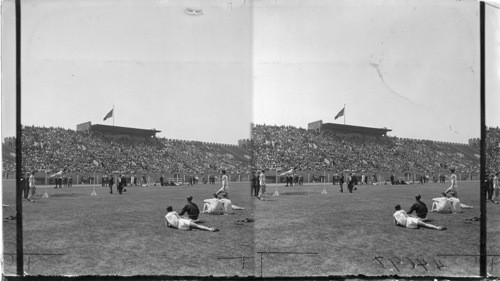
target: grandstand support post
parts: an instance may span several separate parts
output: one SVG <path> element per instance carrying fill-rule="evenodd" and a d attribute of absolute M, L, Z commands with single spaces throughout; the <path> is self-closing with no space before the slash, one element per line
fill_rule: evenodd
<path fill-rule="evenodd" d="M 480 255 L 480 274 L 483 278 L 487 278 L 487 228 L 486 224 L 487 220 L 486 195 L 486 185 L 482 183 L 486 180 L 486 129 L 485 106 L 485 88 L 486 84 L 485 77 L 486 72 L 485 71 L 485 2 L 480 0 L 480 15 L 479 19 L 480 23 L 480 130 L 481 134 L 480 141 L 480 205 L 480 247 L 479 251 Z"/>

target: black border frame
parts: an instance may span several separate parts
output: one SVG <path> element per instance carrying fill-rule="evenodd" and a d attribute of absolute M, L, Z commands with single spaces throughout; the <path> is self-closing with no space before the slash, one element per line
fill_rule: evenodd
<path fill-rule="evenodd" d="M 217 279 L 221 280 L 236 279 L 264 279 L 261 277 L 224 277 L 216 278 L 209 276 L 205 277 L 175 276 L 125 276 L 121 277 L 117 276 L 84 276 L 74 277 L 36 276 L 24 277 L 23 228 L 22 205 L 22 190 L 20 187 L 22 176 L 22 134 L 21 111 L 21 0 L 15 0 L 15 15 L 16 37 L 15 41 L 16 47 L 16 244 L 17 256 L 16 260 L 17 270 L 17 276 L 3 276 L 9 280 L 24 280 L 66 280 L 70 279 L 75 280 L 86 280 L 90 279 L 105 280 L 161 280 L 165 279 L 178 280 Z M 480 253 L 479 269 L 481 277 L 459 278 L 452 277 L 455 280 L 475 280 L 479 278 L 487 278 L 487 233 L 486 220 L 487 216 L 486 199 L 487 188 L 484 184 L 486 177 L 486 140 L 485 103 L 485 2 L 480 0 L 480 14 L 479 18 L 480 30 L 480 125 L 481 132 L 480 145 L 480 245 L 479 253 Z M 312 278 L 309 280 L 351 279 L 351 278 L 372 280 L 399 277 L 396 275 L 389 276 L 370 277 L 364 276 L 335 276 Z M 423 280 L 427 280 L 431 278 L 440 279 L 447 279 L 444 277 L 404 277 L 400 279 Z M 275 280 L 301 280 L 305 277 L 295 277 L 289 278 L 277 277 L 275 278 L 265 278 Z"/>

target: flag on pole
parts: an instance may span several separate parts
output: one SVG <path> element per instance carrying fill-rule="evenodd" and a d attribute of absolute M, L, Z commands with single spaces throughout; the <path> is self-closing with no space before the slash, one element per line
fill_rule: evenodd
<path fill-rule="evenodd" d="M 335 120 L 343 116 L 344 116 L 344 111 L 345 107 L 339 112 L 338 113 L 335 117 Z"/>
<path fill-rule="evenodd" d="M 99 167 L 99 162 L 94 159 L 93 162 L 93 164 L 97 167 Z"/>
<path fill-rule="evenodd" d="M 296 167 L 294 167 L 288 171 L 286 171 L 278 175 L 282 176 L 293 173 L 296 169 Z"/>
<path fill-rule="evenodd" d="M 330 159 L 329 161 L 326 157 L 324 160 L 325 164 L 330 165 Z"/>
<path fill-rule="evenodd" d="M 104 121 L 105 121 L 109 118 L 113 117 L 113 111 L 114 109 L 111 110 L 111 111 L 107 113 L 103 120 Z"/>
<path fill-rule="evenodd" d="M 53 178 L 53 177 L 62 175 L 65 171 L 67 169 L 64 169 L 59 172 L 53 174 L 49 176 L 49 178 Z"/>

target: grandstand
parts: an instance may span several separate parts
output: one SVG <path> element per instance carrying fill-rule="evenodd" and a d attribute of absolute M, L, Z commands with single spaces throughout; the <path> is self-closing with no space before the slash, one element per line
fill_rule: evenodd
<path fill-rule="evenodd" d="M 297 166 L 299 170 L 319 173 L 324 170 L 338 173 L 346 171 L 352 171 L 366 173 L 388 174 L 393 173 L 401 177 L 406 177 L 417 174 L 424 174 L 434 175 L 448 173 L 451 167 L 457 168 L 457 173 L 464 174 L 464 178 L 478 177 L 479 169 L 479 149 L 465 144 L 450 143 L 392 137 L 366 137 L 359 134 L 340 134 L 331 130 L 325 130 L 324 125 L 320 124 L 321 131 L 309 126 L 308 130 L 291 126 L 277 126 L 255 125 L 252 131 L 254 155 L 254 164 L 258 167 L 282 170 Z M 332 165 L 325 165 L 324 159 L 331 161 Z"/>
<path fill-rule="evenodd" d="M 331 132 L 331 133 L 340 135 L 349 136 L 374 137 L 381 137 L 386 136 L 388 132 L 393 131 L 386 128 L 375 128 L 358 126 L 337 124 L 333 123 L 323 123 L 321 119 L 318 121 L 312 122 L 308 124 L 308 130 L 312 130 L 320 132 L 325 131 Z"/>
<path fill-rule="evenodd" d="M 74 183 L 84 176 L 92 177 L 95 171 L 98 180 L 107 174 L 118 173 L 141 176 L 147 174 L 155 181 L 162 175 L 167 178 L 197 176 L 201 178 L 213 174 L 217 174 L 220 169 L 227 169 L 233 180 L 247 180 L 251 168 L 286 169 L 297 167 L 307 180 L 312 180 L 313 174 L 321 175 L 324 170 L 333 173 L 348 171 L 356 171 L 371 175 L 375 173 L 382 175 L 394 174 L 398 177 L 408 177 L 424 173 L 431 176 L 448 172 L 450 167 L 455 167 L 458 174 L 464 174 L 464 178 L 478 178 L 479 168 L 479 147 L 472 145 L 391 137 L 366 138 L 359 135 L 351 135 L 339 134 L 330 130 L 309 130 L 288 126 L 278 126 L 256 125 L 252 126 L 252 141 L 237 145 L 232 145 L 151 137 L 142 138 L 132 137 L 113 137 L 113 132 L 105 135 L 102 131 L 106 127 L 94 125 L 97 129 L 76 131 L 52 127 L 48 128 L 31 126 L 23 127 L 23 167 L 24 171 L 35 170 L 50 173 L 57 172 L 65 168 L 68 175 L 74 177 Z M 500 166 L 499 153 L 500 128 L 488 128 L 487 151 L 487 170 L 492 173 Z M 3 165 L 3 178 L 13 178 L 15 174 L 15 138 L 10 138 L 2 145 Z M 331 165 L 325 165 L 324 158 L 331 160 Z"/>
<path fill-rule="evenodd" d="M 119 127 L 103 132 L 108 126 L 94 125 L 88 130 L 81 130 L 75 131 L 67 129 L 50 127 L 50 128 L 30 126 L 23 127 L 22 151 L 23 171 L 39 171 L 37 180 L 42 183 L 46 180 L 46 175 L 65 169 L 67 176 L 73 177 L 73 183 L 79 183 L 84 178 L 93 178 L 95 171 L 98 183 L 104 175 L 121 174 L 141 176 L 146 175 L 154 181 L 158 181 L 162 175 L 166 178 L 177 177 L 183 179 L 187 177 L 197 176 L 201 178 L 210 174 L 215 175 L 222 169 L 226 169 L 233 180 L 249 179 L 247 174 L 250 169 L 250 151 L 234 145 L 188 141 L 151 137 L 136 137 L 139 135 L 146 136 L 160 131 L 152 130 L 145 130 Z M 15 158 L 13 153 L 16 149 L 3 145 L 4 159 L 4 178 L 13 178 L 15 171 Z M 124 132 L 132 134 L 129 138 Z"/>
<path fill-rule="evenodd" d="M 487 129 L 486 136 L 486 169 L 487 173 L 492 173 L 499 172 L 500 166 L 500 128 L 498 127 L 494 128 L 492 127 Z"/>
<path fill-rule="evenodd" d="M 156 137 L 156 133 L 162 132 L 155 129 L 150 130 L 146 129 L 133 128 L 117 126 L 113 126 L 97 124 L 93 125 L 89 121 L 78 125 L 76 131 L 81 132 L 94 133 L 98 133 L 105 137 L 114 138 L 119 138 L 139 140 L 145 140 L 150 139 Z"/>

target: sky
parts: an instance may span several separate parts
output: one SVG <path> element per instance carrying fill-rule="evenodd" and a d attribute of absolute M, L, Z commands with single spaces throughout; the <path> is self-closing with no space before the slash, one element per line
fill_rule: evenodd
<path fill-rule="evenodd" d="M 479 4 L 475 1 L 317 1 L 270 1 L 258 1 L 254 9 L 254 122 L 261 124 L 292 125 L 306 128 L 308 123 L 318 120 L 328 123 L 344 124 L 344 118 L 333 120 L 337 113 L 345 106 L 345 123 L 351 125 L 392 129 L 391 136 L 452 142 L 467 143 L 469 138 L 480 137 L 479 54 Z M 489 12 L 488 26 L 494 25 L 498 32 L 487 31 L 492 44 L 489 68 L 489 93 L 499 93 L 498 14 Z M 487 123 L 491 126 L 498 126 L 500 122 L 498 106 L 500 102 L 497 94 L 489 96 Z"/>
<path fill-rule="evenodd" d="M 390 129 L 392 136 L 463 143 L 480 136 L 479 98 L 479 3 L 471 0 L 456 1 L 404 0 L 391 1 L 263 0 L 248 1 L 240 0 L 153 0 L 99 0 L 26 0 L 22 7 L 22 120 L 23 125 L 54 126 L 75 129 L 77 124 L 90 121 L 94 124 L 113 125 L 113 119 L 101 120 L 115 106 L 115 125 L 120 126 L 161 130 L 160 137 L 236 144 L 238 139 L 250 138 L 250 123 L 304 127 L 316 120 L 344 124 L 344 117 L 334 120 L 335 115 L 345 106 L 345 124 Z M 2 137 L 15 135 L 14 0 L 5 0 L 2 9 Z M 487 7 L 487 126 L 499 126 L 500 85 L 500 39 L 497 31 L 500 18 L 497 9 Z M 204 10 L 202 15 L 188 15 L 186 8 Z"/>
<path fill-rule="evenodd" d="M 22 124 L 27 125 L 64 127 L 75 130 L 77 124 L 90 121 L 94 124 L 113 125 L 113 119 L 103 120 L 104 116 L 114 107 L 114 125 L 119 126 L 161 130 L 159 137 L 236 144 L 238 140 L 250 137 L 252 75 L 251 54 L 251 8 L 236 1 L 145 1 L 73 0 L 67 1 L 25 0 L 22 5 Z M 8 100 L 5 96 L 15 94 L 14 51 L 14 23 L 12 15 L 14 1 L 4 1 L 3 44 L 6 57 L 2 60 L 3 72 L 3 101 L 14 107 L 16 101 Z M 203 14 L 193 15 L 186 13 L 185 9 L 203 10 Z M 15 130 L 6 127 L 2 132 L 7 136 L 15 134 Z"/>

